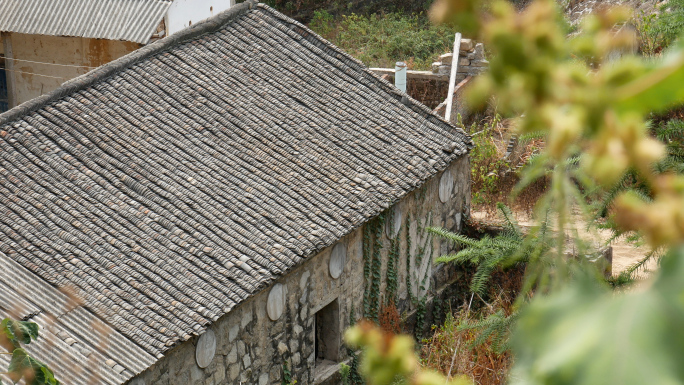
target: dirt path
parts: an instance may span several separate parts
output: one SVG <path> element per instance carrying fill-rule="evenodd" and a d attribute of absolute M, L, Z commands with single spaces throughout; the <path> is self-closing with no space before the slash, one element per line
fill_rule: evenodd
<path fill-rule="evenodd" d="M 617 275 L 646 256 L 649 252 L 648 248 L 643 246 L 639 247 L 635 247 L 635 246 L 622 240 L 615 241 L 611 245 L 613 249 L 613 275 Z M 645 268 L 641 270 L 639 276 L 646 276 L 657 268 L 656 262 L 652 259 L 646 264 Z"/>
<path fill-rule="evenodd" d="M 610 245 L 613 249 L 613 255 L 612 272 L 614 276 L 618 275 L 625 270 L 642 259 L 649 253 L 650 249 L 644 245 L 638 247 L 622 238 L 612 241 Z M 576 225 L 577 232 L 584 238 L 593 239 L 598 236 L 597 244 L 605 244 L 611 237 L 611 233 L 607 230 L 598 230 L 595 235 L 586 231 L 586 223 L 581 220 L 576 220 L 572 222 Z M 639 277 L 645 277 L 657 268 L 656 262 L 652 259 L 646 265 L 644 269 L 640 270 Z M 478 211 L 471 213 L 473 219 L 480 221 L 499 222 L 495 219 L 488 218 L 484 212 Z M 519 225 L 526 227 L 532 227 L 535 223 L 525 215 L 517 215 Z"/>

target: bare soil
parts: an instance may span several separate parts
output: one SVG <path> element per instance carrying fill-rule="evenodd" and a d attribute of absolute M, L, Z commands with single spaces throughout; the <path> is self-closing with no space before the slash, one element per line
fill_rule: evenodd
<path fill-rule="evenodd" d="M 639 246 L 627 241 L 623 236 L 609 243 L 613 250 L 612 275 L 616 276 L 644 258 L 650 252 L 650 248 L 646 246 Z M 593 239 L 596 245 L 605 245 L 611 237 L 611 232 L 608 230 L 598 230 L 589 233 L 586 229 L 586 222 L 578 218 L 573 223 L 578 234 L 585 239 Z M 499 221 L 484 211 L 476 211 L 471 213 L 472 219 L 483 222 L 498 223 Z M 526 213 L 514 213 L 520 226 L 530 228 L 536 224 Z M 638 277 L 645 278 L 658 267 L 654 258 L 646 264 L 644 269 L 640 270 Z"/>

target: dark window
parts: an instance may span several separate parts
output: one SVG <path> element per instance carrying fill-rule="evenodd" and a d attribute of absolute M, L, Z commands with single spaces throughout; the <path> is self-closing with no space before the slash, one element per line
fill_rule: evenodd
<path fill-rule="evenodd" d="M 315 341 L 316 357 L 317 361 L 322 360 L 327 360 L 335 362 L 339 359 L 340 337 L 339 312 L 339 307 L 337 299 L 336 299 L 316 313 L 315 328 Z"/>

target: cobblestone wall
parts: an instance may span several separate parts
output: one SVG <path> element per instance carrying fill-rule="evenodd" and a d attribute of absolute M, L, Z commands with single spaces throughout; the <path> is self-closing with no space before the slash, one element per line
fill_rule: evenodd
<path fill-rule="evenodd" d="M 339 262 L 339 250 L 333 253 L 334 245 L 311 257 L 304 263 L 243 303 L 208 328 L 212 331 L 174 348 L 156 364 L 130 382 L 135 385 L 168 384 L 191 384 L 196 385 L 241 384 L 280 385 L 283 378 L 282 365 L 287 361 L 293 377 L 299 385 L 313 384 L 316 374 L 316 313 L 337 300 L 339 323 L 324 326 L 335 329 L 327 338 L 337 338 L 337 362 L 346 359 L 346 350 L 340 339 L 344 330 L 350 325 L 350 314 L 353 307 L 357 318 L 362 317 L 364 286 L 363 265 L 363 227 L 355 230 L 338 242 L 346 246 L 346 259 L 342 264 L 341 274 L 335 279 L 335 268 L 331 268 L 331 258 Z M 444 268 L 433 268 L 433 260 L 441 254 L 450 251 L 447 244 L 418 233 L 418 221 L 426 225 L 432 217 L 432 224 L 458 231 L 469 214 L 470 181 L 470 167 L 468 157 L 456 161 L 445 171 L 437 175 L 420 188 L 408 195 L 395 206 L 401 215 L 401 227 L 396 235 L 400 241 L 400 255 L 398 269 L 398 293 L 400 314 L 410 314 L 417 306 L 412 302 L 407 283 L 407 273 L 417 281 L 411 284 L 414 296 L 430 296 L 455 279 L 454 274 L 445 273 Z M 388 231 L 383 231 L 381 291 L 385 290 L 388 252 Z M 428 260 L 415 267 L 415 254 L 422 245 L 435 250 Z M 412 238 L 410 265 L 407 270 L 407 230 Z M 429 278 L 423 291 L 418 282 L 425 273 Z M 273 300 L 281 291 L 283 301 Z M 408 229 L 405 224 L 409 214 L 411 218 Z"/>

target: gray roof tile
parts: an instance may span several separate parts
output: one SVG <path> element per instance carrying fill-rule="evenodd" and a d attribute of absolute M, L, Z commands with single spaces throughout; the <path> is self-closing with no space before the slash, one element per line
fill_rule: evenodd
<path fill-rule="evenodd" d="M 0 251 L 54 286 L 75 286 L 88 308 L 154 357 L 201 331 L 232 308 L 317 251 L 328 246 L 385 209 L 469 150 L 470 140 L 462 130 L 456 129 L 367 70 L 363 65 L 300 24 L 263 5 L 248 2 L 75 79 L 53 93 L 24 104 L 0 116 Z"/>

